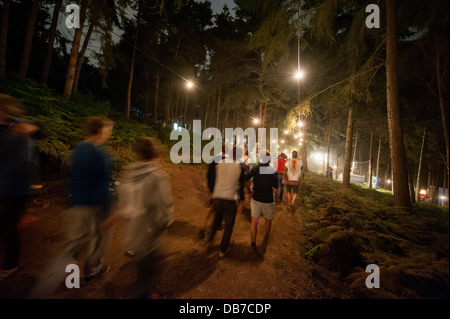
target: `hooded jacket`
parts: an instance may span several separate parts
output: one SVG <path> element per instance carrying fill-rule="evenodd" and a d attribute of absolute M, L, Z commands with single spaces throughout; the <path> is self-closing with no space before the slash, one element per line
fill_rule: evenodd
<path fill-rule="evenodd" d="M 141 162 L 130 164 L 125 168 L 117 190 L 120 213 L 127 221 L 125 239 L 125 243 L 128 248 L 134 249 L 138 259 L 148 255 L 156 249 L 159 245 L 160 237 L 173 220 L 172 209 L 172 198 L 171 191 L 167 176 L 163 170 L 154 162 Z"/>

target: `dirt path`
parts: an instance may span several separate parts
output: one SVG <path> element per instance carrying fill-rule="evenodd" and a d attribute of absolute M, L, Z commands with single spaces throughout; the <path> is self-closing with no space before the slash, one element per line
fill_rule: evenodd
<path fill-rule="evenodd" d="M 156 290 L 160 299 L 289 299 L 320 298 L 320 295 L 310 279 L 310 267 L 300 254 L 300 248 L 304 239 L 301 234 L 302 222 L 300 209 L 293 213 L 288 213 L 283 204 L 276 206 L 270 239 L 266 248 L 260 246 L 262 239 L 264 220 L 259 223 L 258 229 L 257 252 L 252 251 L 250 247 L 250 213 L 248 200 L 241 216 L 237 216 L 230 246 L 230 253 L 224 258 L 219 258 L 217 249 L 223 231 L 218 231 L 212 250 L 207 251 L 198 237 L 200 225 L 206 213 L 205 201 L 206 187 L 206 171 L 204 167 L 188 165 L 176 165 L 162 161 L 161 165 L 170 178 L 174 200 L 174 212 L 176 220 L 165 235 L 164 245 L 165 259 L 163 272 Z M 69 221 L 65 217 L 64 198 L 61 191 L 59 195 L 52 194 L 38 198 L 34 198 L 22 223 L 23 245 L 21 268 L 17 273 L 0 283 L 0 298 L 25 298 L 35 279 L 65 244 L 64 229 Z M 57 294 L 54 298 L 99 299 L 117 299 L 126 297 L 133 281 L 133 269 L 130 263 L 130 258 L 124 255 L 125 248 L 121 241 L 123 231 L 121 223 L 116 223 L 112 229 L 112 235 L 104 258 L 106 263 L 111 263 L 111 270 L 105 277 L 79 289 L 66 289 Z M 64 188 L 63 184 L 55 188 L 60 190 Z M 3 247 L 0 254 L 3 259 Z"/>

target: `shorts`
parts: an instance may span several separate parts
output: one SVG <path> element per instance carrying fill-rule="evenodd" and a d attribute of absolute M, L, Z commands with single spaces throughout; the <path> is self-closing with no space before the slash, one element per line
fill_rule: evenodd
<path fill-rule="evenodd" d="M 291 193 L 291 189 L 294 191 L 292 192 L 297 194 L 299 189 L 299 185 L 290 185 L 286 184 L 286 191 L 287 193 Z"/>
<path fill-rule="evenodd" d="M 263 215 L 265 219 L 271 220 L 273 218 L 274 206 L 274 202 L 270 203 L 265 203 L 257 201 L 253 199 L 251 199 L 251 217 L 255 218 L 259 218 L 262 214 Z"/>

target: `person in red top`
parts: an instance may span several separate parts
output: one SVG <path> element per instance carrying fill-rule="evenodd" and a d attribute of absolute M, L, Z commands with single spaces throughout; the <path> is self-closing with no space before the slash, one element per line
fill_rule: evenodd
<path fill-rule="evenodd" d="M 284 178 L 285 166 L 287 158 L 287 156 L 285 153 L 281 153 L 277 160 L 275 161 L 274 166 L 277 170 L 278 176 L 278 188 L 276 193 L 275 194 L 275 200 L 277 203 L 281 203 L 282 201 L 283 194 L 284 190 L 283 180 Z"/>

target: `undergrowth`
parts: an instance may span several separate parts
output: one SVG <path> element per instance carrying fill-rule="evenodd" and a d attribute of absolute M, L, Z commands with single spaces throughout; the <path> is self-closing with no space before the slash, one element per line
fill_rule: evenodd
<path fill-rule="evenodd" d="M 314 276 L 320 285 L 334 287 L 335 298 L 448 298 L 448 250 L 449 210 L 420 202 L 414 204 L 412 213 L 403 212 L 392 205 L 394 202 L 392 194 L 351 184 L 350 187 L 345 187 L 339 182 L 330 180 L 317 174 L 307 173 L 300 190 L 300 194 L 304 226 L 303 231 L 308 240 L 302 249 L 303 256 L 312 263 Z M 366 288 L 365 281 L 370 273 L 365 273 L 366 265 L 377 264 L 380 270 L 380 289 Z"/>

